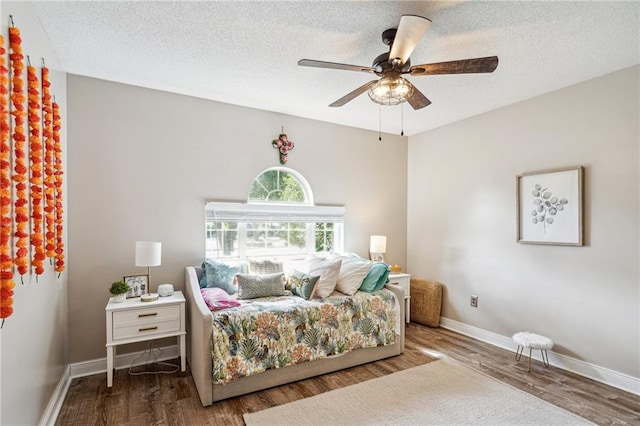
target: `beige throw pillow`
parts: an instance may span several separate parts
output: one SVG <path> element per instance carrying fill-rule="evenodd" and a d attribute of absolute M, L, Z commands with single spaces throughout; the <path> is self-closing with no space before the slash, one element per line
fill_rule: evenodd
<path fill-rule="evenodd" d="M 337 281 L 336 290 L 350 296 L 355 294 L 361 286 L 363 281 L 369 272 L 373 264 L 371 261 L 361 258 L 343 256 L 339 257 L 342 261 L 338 279 Z"/>
<path fill-rule="evenodd" d="M 310 258 L 307 263 L 307 273 L 311 275 L 319 275 L 320 277 L 314 289 L 314 291 L 311 297 L 314 298 L 327 298 L 335 289 L 339 274 L 342 261 L 341 259 L 334 259 L 330 260 L 319 258 Z"/>

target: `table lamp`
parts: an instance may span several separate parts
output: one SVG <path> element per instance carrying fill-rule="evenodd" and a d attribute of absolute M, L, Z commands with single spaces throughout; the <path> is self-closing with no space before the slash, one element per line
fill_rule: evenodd
<path fill-rule="evenodd" d="M 374 235 L 370 237 L 370 257 L 372 261 L 379 262 L 384 262 L 384 254 L 386 251 L 386 236 Z"/>
<path fill-rule="evenodd" d="M 151 285 L 150 272 L 150 266 L 157 266 L 161 265 L 161 242 L 136 242 L 135 251 L 135 266 L 147 267 L 148 282 L 147 293 L 149 293 Z"/>

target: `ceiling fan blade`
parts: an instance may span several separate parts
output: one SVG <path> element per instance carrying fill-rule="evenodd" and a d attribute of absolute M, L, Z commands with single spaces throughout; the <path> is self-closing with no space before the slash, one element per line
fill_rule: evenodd
<path fill-rule="evenodd" d="M 411 54 L 431 23 L 430 19 L 415 15 L 402 15 L 394 40 L 390 50 L 389 58 L 389 62 L 399 61 L 399 65 L 406 63 Z"/>
<path fill-rule="evenodd" d="M 331 107 L 339 107 L 344 105 L 355 98 L 368 90 L 371 86 L 375 84 L 378 80 L 372 80 L 359 87 L 336 101 L 329 105 Z"/>
<path fill-rule="evenodd" d="M 409 83 L 413 88 L 413 92 L 411 96 L 407 100 L 414 110 L 421 109 L 431 104 L 431 101 L 411 83 Z"/>
<path fill-rule="evenodd" d="M 450 74 L 479 73 L 491 73 L 498 67 L 498 56 L 492 56 L 488 57 L 461 60 L 428 64 L 415 65 L 410 68 L 411 75 L 418 76 L 427 75 Z"/>
<path fill-rule="evenodd" d="M 301 66 L 323 68 L 354 71 L 363 72 L 368 72 L 375 73 L 375 69 L 371 67 L 353 65 L 338 63 L 321 61 L 306 59 L 302 59 L 298 61 L 298 65 Z"/>

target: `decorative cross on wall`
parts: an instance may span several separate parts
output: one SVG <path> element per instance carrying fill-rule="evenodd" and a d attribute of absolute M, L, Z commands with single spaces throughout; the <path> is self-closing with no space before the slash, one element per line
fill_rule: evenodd
<path fill-rule="evenodd" d="M 279 158 L 280 164 L 286 164 L 288 160 L 288 152 L 293 149 L 295 145 L 293 141 L 290 141 L 285 133 L 281 133 L 278 138 L 272 141 L 272 146 L 279 150 Z"/>

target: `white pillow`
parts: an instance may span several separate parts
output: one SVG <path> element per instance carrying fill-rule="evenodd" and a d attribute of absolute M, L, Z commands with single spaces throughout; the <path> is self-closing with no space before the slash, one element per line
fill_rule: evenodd
<path fill-rule="evenodd" d="M 342 261 L 341 259 L 334 259 L 330 260 L 313 257 L 308 259 L 305 272 L 311 275 L 319 275 L 320 277 L 310 298 L 327 298 L 335 289 L 339 275 Z"/>
<path fill-rule="evenodd" d="M 357 258 L 344 256 L 340 258 L 342 261 L 336 288 L 337 290 L 347 295 L 354 295 L 360 287 L 367 274 L 368 274 L 374 262 L 361 258 Z"/>

